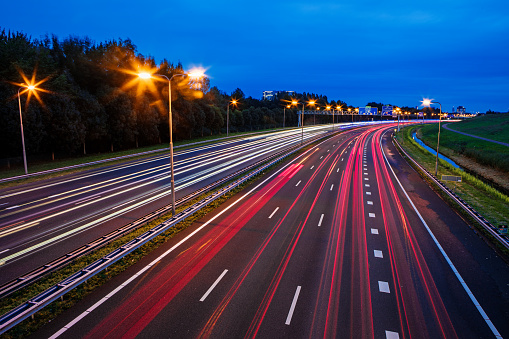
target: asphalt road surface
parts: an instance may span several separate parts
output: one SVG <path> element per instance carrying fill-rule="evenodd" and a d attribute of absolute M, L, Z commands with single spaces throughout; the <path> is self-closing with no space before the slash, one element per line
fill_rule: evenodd
<path fill-rule="evenodd" d="M 314 147 L 293 161 L 279 168 L 225 204 L 211 215 L 199 221 L 137 264 L 102 287 L 36 333 L 34 337 L 87 338 L 160 338 L 239 338 L 243 337 L 276 338 L 490 338 L 509 335 L 508 297 L 509 271 L 506 263 L 455 213 L 432 191 L 395 151 L 387 127 L 379 126 L 342 133 Z"/>
<path fill-rule="evenodd" d="M 6 189 L 0 190 L 0 285 L 70 252 L 171 202 L 169 167 L 169 154 L 163 154 L 144 159 L 87 171 Z M 241 139 L 229 140 L 204 146 L 198 146 L 175 153 L 175 190 L 177 199 L 186 195 L 250 164 L 301 142 L 301 129 L 249 136 Z M 304 140 L 308 139 L 331 130 L 330 126 L 305 127 Z"/>

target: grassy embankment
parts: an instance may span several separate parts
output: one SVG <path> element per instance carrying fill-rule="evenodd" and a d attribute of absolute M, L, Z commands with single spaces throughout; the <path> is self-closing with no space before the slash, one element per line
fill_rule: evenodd
<path fill-rule="evenodd" d="M 447 185 L 451 188 L 464 200 L 473 207 L 495 226 L 509 224 L 509 197 L 472 175 L 454 167 L 445 161 L 439 160 L 438 176 L 445 175 L 454 175 L 462 177 L 462 183 L 447 182 Z M 410 126 L 405 128 L 397 135 L 397 139 L 405 150 L 419 163 L 428 170 L 433 173 L 435 169 L 435 156 L 430 153 L 415 142 L 412 138 L 412 132 L 416 129 L 421 139 L 431 147 L 436 147 L 436 137 L 438 129 L 438 124 L 433 125 L 415 126 Z M 457 139 L 457 132 L 441 132 L 440 149 L 441 151 L 447 148 L 450 152 L 454 152 L 453 149 L 458 146 Z M 480 139 L 472 142 L 479 146 Z M 500 150 L 500 152 L 509 152 L 509 150 Z"/>

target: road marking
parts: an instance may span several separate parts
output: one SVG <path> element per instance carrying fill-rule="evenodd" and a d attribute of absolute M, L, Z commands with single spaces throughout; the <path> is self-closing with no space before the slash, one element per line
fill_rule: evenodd
<path fill-rule="evenodd" d="M 13 206 L 5 208 L 5 210 L 9 210 L 14 209 L 20 207 L 19 205 L 14 205 L 16 206 Z"/>
<path fill-rule="evenodd" d="M 276 207 L 276 208 L 268 218 L 271 219 L 274 214 L 278 211 L 279 207 Z"/>
<path fill-rule="evenodd" d="M 365 187 L 370 187 L 370 185 L 369 184 L 365 184 Z"/>
<path fill-rule="evenodd" d="M 310 169 L 312 170 L 314 168 L 314 164 Z"/>
<path fill-rule="evenodd" d="M 337 170 L 337 174 L 339 172 L 340 168 L 338 168 Z"/>
<path fill-rule="evenodd" d="M 375 214 L 373 213 L 369 213 L 369 217 L 374 218 L 375 218 Z"/>
<path fill-rule="evenodd" d="M 389 285 L 388 282 L 380 281 L 378 281 L 379 289 L 380 292 L 386 293 L 390 293 Z"/>
<path fill-rule="evenodd" d="M 369 181 L 369 178 L 364 178 L 365 181 Z"/>
<path fill-rule="evenodd" d="M 399 339 L 399 334 L 398 332 L 388 331 L 387 330 L 385 331 L 386 335 L 386 339 Z"/>
<path fill-rule="evenodd" d="M 378 258 L 383 258 L 383 252 L 380 250 L 374 250 L 374 256 Z"/>
<path fill-rule="evenodd" d="M 300 181 L 294 186 L 298 186 L 301 182 L 301 179 Z"/>
<path fill-rule="evenodd" d="M 327 150 L 328 153 L 330 150 Z"/>
<path fill-rule="evenodd" d="M 371 229 L 371 234 L 379 234 L 378 229 L 372 228 Z"/>
<path fill-rule="evenodd" d="M 11 249 L 6 249 L 2 251 L 0 251 L 0 254 L 6 252 L 10 250 Z"/>
<path fill-rule="evenodd" d="M 301 286 L 297 286 L 297 288 L 292 302 L 285 324 L 289 326 L 293 315 L 299 294 L 300 294 Z"/>
<path fill-rule="evenodd" d="M 365 191 L 366 195 L 371 195 L 371 192 L 366 192 Z"/>
<path fill-rule="evenodd" d="M 322 159 L 324 157 L 322 156 L 319 158 Z"/>
<path fill-rule="evenodd" d="M 222 273 L 211 286 L 202 297 L 200 300 L 200 302 L 203 302 L 216 286 L 228 271 L 226 268 Z"/>
<path fill-rule="evenodd" d="M 368 175 L 368 173 L 366 172 L 364 172 L 364 175 Z"/>
<path fill-rule="evenodd" d="M 392 173 L 411 205 L 423 224 L 430 235 L 452 270 L 468 295 L 482 317 L 497 339 L 502 337 L 482 307 L 475 297 L 450 259 L 425 221 L 411 199 L 398 178 L 395 173 L 386 156 L 381 143 L 380 144 L 380 148 L 384 157 L 385 162 L 387 163 Z M 385 135 L 385 133 L 381 136 Z"/>
<path fill-rule="evenodd" d="M 368 206 L 369 205 L 373 205 L 373 202 L 371 201 L 367 201 Z"/>
<path fill-rule="evenodd" d="M 74 205 L 78 205 L 92 200 L 100 198 L 102 196 L 94 196 L 94 197 L 87 199 L 76 202 Z"/>
<path fill-rule="evenodd" d="M 345 159 L 341 158 L 341 162 L 342 161 Z"/>
<path fill-rule="evenodd" d="M 318 227 L 320 227 L 323 220 L 324 214 L 321 214 L 320 221 L 319 219 Z"/>
<path fill-rule="evenodd" d="M 332 184 L 330 188 L 330 191 L 332 191 L 334 186 L 334 184 Z"/>

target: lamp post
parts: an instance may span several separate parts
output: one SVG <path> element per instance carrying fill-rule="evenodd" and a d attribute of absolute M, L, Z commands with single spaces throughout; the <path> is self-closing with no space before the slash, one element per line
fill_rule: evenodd
<path fill-rule="evenodd" d="M 237 101 L 238 100 L 234 99 L 232 101 L 228 103 L 227 108 L 227 138 L 229 135 L 229 110 L 230 104 L 235 105 L 237 104 Z"/>
<path fill-rule="evenodd" d="M 303 124 L 304 110 L 305 104 L 303 101 L 302 105 L 301 122 L 301 144 L 303 144 Z M 298 107 L 299 102 L 296 100 L 292 100 L 292 102 L 291 104 L 296 106 Z M 315 101 L 311 101 L 307 104 L 312 105 L 316 104 L 315 103 Z"/>
<path fill-rule="evenodd" d="M 25 148 L 24 133 L 22 115 L 21 105 L 20 96 L 20 92 L 22 88 L 23 87 L 19 87 L 17 95 L 18 95 L 19 110 L 20 122 L 21 130 L 22 146 L 23 158 L 25 175 L 28 174 L 27 167 L 26 152 Z M 35 86 L 31 85 L 24 87 L 28 90 L 31 91 L 35 90 Z"/>
<path fill-rule="evenodd" d="M 283 123 L 283 128 L 285 128 L 285 111 L 287 107 L 288 109 L 292 106 L 289 105 L 286 105 L 284 108 L 284 112 Z"/>
<path fill-rule="evenodd" d="M 439 104 L 440 108 L 439 119 L 439 128 L 437 136 L 437 149 L 436 156 L 435 173 L 435 177 L 437 177 L 438 171 L 438 164 L 439 144 L 441 127 L 441 115 L 442 117 L 441 108 L 441 103 L 435 101 L 434 103 L 432 100 L 433 99 L 423 99 L 422 104 L 423 106 L 427 106 L 428 107 L 432 104 Z"/>
<path fill-rule="evenodd" d="M 170 169 L 171 183 L 172 205 L 172 215 L 175 215 L 175 200 L 174 169 L 173 152 L 172 129 L 172 124 L 171 91 L 171 81 L 174 77 L 179 76 L 188 76 L 194 78 L 199 78 L 204 76 L 203 72 L 199 71 L 188 73 L 182 73 L 174 74 L 170 79 L 165 75 L 160 74 L 140 73 L 138 74 L 140 78 L 145 79 L 149 79 L 153 77 L 151 76 L 156 76 L 164 78 L 168 81 L 168 86 L 169 108 L 169 126 L 170 148 Z"/>

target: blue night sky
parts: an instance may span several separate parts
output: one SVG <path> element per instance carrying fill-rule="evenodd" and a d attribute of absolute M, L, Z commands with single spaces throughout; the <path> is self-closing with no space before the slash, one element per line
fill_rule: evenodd
<path fill-rule="evenodd" d="M 4 1 L 0 15 L 0 27 L 7 30 L 20 31 L 37 39 L 46 34 L 56 34 L 61 40 L 69 35 L 88 36 L 97 43 L 111 39 L 130 38 L 141 54 L 154 57 L 158 63 L 164 58 L 175 63 L 179 61 L 186 67 L 203 65 L 211 79 L 211 85 L 229 94 L 239 86 L 247 96 L 261 98 L 262 90 L 290 90 L 328 95 L 329 100 L 340 99 L 353 106 L 363 106 L 372 101 L 404 106 L 417 106 L 424 96 L 441 102 L 445 112 L 461 104 L 470 112 L 492 110 L 509 112 L 509 2 L 505 0 L 389 0 L 383 1 L 361 0 L 335 1 L 211 1 L 124 1 L 112 0 L 75 2 L 71 1 L 30 1 Z"/>

